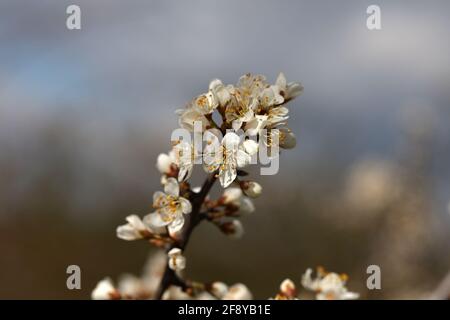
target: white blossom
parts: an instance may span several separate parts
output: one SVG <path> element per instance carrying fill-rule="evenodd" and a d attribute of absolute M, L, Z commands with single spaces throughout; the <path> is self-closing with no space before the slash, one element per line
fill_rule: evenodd
<path fill-rule="evenodd" d="M 203 94 L 194 99 L 193 106 L 196 110 L 197 110 L 202 114 L 211 114 L 217 107 L 219 103 L 216 97 L 213 93 L 213 92 L 209 91 L 209 92 Z"/>
<path fill-rule="evenodd" d="M 173 150 L 171 150 L 168 154 L 162 153 L 158 155 L 156 166 L 159 172 L 163 174 L 169 174 L 171 171 L 173 166 L 178 164 L 177 163 L 175 154 Z"/>
<path fill-rule="evenodd" d="M 156 210 L 155 212 L 151 213 L 144 217 L 144 223 L 148 224 L 152 228 L 162 227 L 167 226 L 171 232 L 176 232 L 182 228 L 184 224 L 184 219 L 183 214 L 189 214 L 192 209 L 192 205 L 186 198 L 179 196 L 179 186 L 177 180 L 170 177 L 164 187 L 164 192 L 157 191 L 153 197 L 153 205 Z"/>
<path fill-rule="evenodd" d="M 235 179 L 237 175 L 237 169 L 244 167 L 250 163 L 251 159 L 251 155 L 245 151 L 244 146 L 240 144 L 240 139 L 238 135 L 232 132 L 228 132 L 223 138 L 220 145 L 216 139 L 213 143 L 207 144 L 204 150 L 204 167 L 206 171 L 213 172 L 219 169 L 219 178 L 220 184 L 224 187 L 229 186 Z"/>
<path fill-rule="evenodd" d="M 182 141 L 174 146 L 174 152 L 176 156 L 179 169 L 178 177 L 178 181 L 185 181 L 191 177 L 195 163 L 198 163 L 202 156 L 201 152 L 197 150 L 192 143 Z"/>
<path fill-rule="evenodd" d="M 339 275 L 335 273 L 326 273 L 323 271 L 319 272 L 315 279 L 312 278 L 312 269 L 308 269 L 302 277 L 302 284 L 305 288 L 316 292 L 316 299 L 321 300 L 347 300 L 358 299 L 359 293 L 349 292 L 345 286 L 346 280 L 346 276 Z"/>
<path fill-rule="evenodd" d="M 304 88 L 303 87 L 300 83 L 293 82 L 287 83 L 287 81 L 283 73 L 280 73 L 276 81 L 276 84 L 280 90 L 280 94 L 284 97 L 285 101 L 288 101 L 298 96 L 303 93 Z"/>
<path fill-rule="evenodd" d="M 97 284 L 91 294 L 91 298 L 94 300 L 103 300 L 120 299 L 120 294 L 116 288 L 114 286 L 110 278 L 106 278 L 97 283 Z"/>
<path fill-rule="evenodd" d="M 175 271 L 180 271 L 186 268 L 186 259 L 182 254 L 182 250 L 178 248 L 172 248 L 168 253 L 168 264 L 171 269 Z"/>
<path fill-rule="evenodd" d="M 117 227 L 116 233 L 118 238 L 129 241 L 141 239 L 150 234 L 155 233 L 155 231 L 145 224 L 143 222 L 137 215 L 130 215 L 126 217 L 127 224 Z"/>

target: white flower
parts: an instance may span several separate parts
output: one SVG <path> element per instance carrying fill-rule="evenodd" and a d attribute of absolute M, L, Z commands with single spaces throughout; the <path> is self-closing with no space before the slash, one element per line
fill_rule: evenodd
<path fill-rule="evenodd" d="M 185 181 L 191 177 L 193 170 L 194 164 L 199 162 L 202 156 L 200 152 L 190 143 L 183 141 L 174 146 L 174 152 L 176 155 L 178 166 L 179 166 L 178 181 Z"/>
<path fill-rule="evenodd" d="M 172 172 L 173 166 L 177 165 L 175 154 L 173 150 L 170 150 L 168 154 L 162 153 L 158 155 L 156 166 L 159 172 L 163 174 L 168 174 Z"/>
<path fill-rule="evenodd" d="M 106 278 L 97 283 L 97 284 L 91 294 L 91 298 L 94 300 L 105 300 L 120 299 L 121 296 L 117 289 L 114 286 L 110 278 Z"/>
<path fill-rule="evenodd" d="M 359 293 L 349 292 L 345 286 L 346 280 L 346 275 L 339 275 L 335 273 L 325 273 L 324 271 L 320 271 L 315 279 L 312 279 L 312 269 L 308 269 L 302 277 L 302 284 L 305 288 L 316 292 L 316 299 L 321 300 L 349 300 L 358 299 Z"/>
<path fill-rule="evenodd" d="M 210 123 L 208 119 L 197 109 L 191 106 L 185 109 L 180 109 L 176 111 L 176 112 L 179 117 L 179 126 L 190 131 L 194 131 L 194 126 L 195 122 L 199 122 L 201 125 L 201 129 L 204 130 L 208 127 Z"/>
<path fill-rule="evenodd" d="M 252 295 L 250 291 L 244 284 L 239 283 L 230 287 L 228 291 L 221 300 L 250 300 L 252 299 Z"/>
<path fill-rule="evenodd" d="M 137 215 L 130 215 L 126 217 L 127 224 L 117 227 L 116 233 L 118 238 L 129 241 L 134 240 L 145 238 L 145 237 L 150 235 L 156 232 L 150 228 L 146 225 L 143 222 Z"/>
<path fill-rule="evenodd" d="M 267 129 L 262 135 L 263 142 L 267 147 L 268 154 L 272 157 L 274 150 L 276 150 L 280 147 L 286 149 L 293 149 L 296 145 L 296 137 L 290 129 L 286 127 Z"/>
<path fill-rule="evenodd" d="M 180 271 L 186 268 L 186 259 L 182 254 L 182 253 L 181 249 L 177 248 L 172 248 L 168 253 L 168 262 L 169 268 L 175 271 Z"/>
<path fill-rule="evenodd" d="M 265 128 L 267 124 L 268 116 L 268 115 L 263 114 L 265 115 L 256 115 L 248 122 L 246 124 L 244 128 L 247 134 L 251 136 L 253 136 L 259 134 L 261 130 Z"/>
<path fill-rule="evenodd" d="M 225 118 L 227 123 L 232 123 L 232 127 L 235 131 L 239 130 L 244 122 L 248 122 L 252 120 L 254 116 L 254 110 L 258 104 L 256 97 L 250 96 L 245 96 L 237 89 L 231 92 L 231 99 L 225 111 Z"/>
<path fill-rule="evenodd" d="M 197 110 L 202 114 L 210 114 L 217 108 L 218 104 L 219 103 L 214 94 L 210 91 L 208 92 L 203 94 L 197 97 L 193 102 L 193 107 Z"/>
<path fill-rule="evenodd" d="M 268 110 L 267 115 L 266 125 L 267 127 L 271 127 L 277 124 L 285 121 L 289 118 L 288 114 L 289 112 L 288 108 L 287 108 L 283 106 L 277 106 L 279 107 L 275 107 Z"/>
<path fill-rule="evenodd" d="M 148 224 L 152 228 L 168 226 L 170 232 L 176 232 L 182 228 L 184 224 L 184 219 L 183 214 L 189 214 L 192 210 L 191 202 L 185 198 L 179 196 L 179 186 L 177 180 L 170 177 L 164 187 L 164 192 L 157 191 L 153 197 L 153 205 L 156 209 L 155 213 L 151 213 L 144 217 L 144 223 Z"/>
<path fill-rule="evenodd" d="M 217 136 L 214 141 L 206 146 L 204 152 L 204 167 L 207 172 L 213 172 L 219 169 L 219 180 L 222 186 L 225 187 L 229 186 L 235 179 L 237 175 L 237 169 L 245 166 L 249 164 L 251 160 L 251 155 L 245 151 L 245 147 L 241 145 L 239 136 L 234 133 L 230 132 L 225 135 L 220 144 L 219 145 Z"/>
<path fill-rule="evenodd" d="M 297 290 L 295 285 L 292 280 L 288 279 L 286 279 L 281 283 L 280 288 L 280 293 L 285 296 L 291 298 L 293 298 L 297 296 Z"/>
<path fill-rule="evenodd" d="M 287 83 L 287 81 L 283 73 L 280 73 L 276 81 L 276 84 L 278 87 L 282 96 L 284 97 L 285 101 L 288 101 L 296 97 L 302 93 L 304 89 L 302 85 L 299 83 L 293 82 Z"/>
<path fill-rule="evenodd" d="M 262 187 L 259 183 L 252 181 L 242 181 L 240 184 L 241 187 L 245 194 L 251 198 L 256 198 L 260 196 L 262 192 Z"/>
<path fill-rule="evenodd" d="M 230 92 L 232 89 L 233 91 L 233 86 L 229 85 L 230 86 L 225 86 L 219 79 L 215 79 L 210 82 L 209 86 L 209 90 L 214 94 L 220 105 L 220 106 L 224 107 L 229 102 L 231 97 Z"/>
<path fill-rule="evenodd" d="M 258 97 L 265 88 L 269 87 L 269 85 L 266 81 L 266 80 L 265 76 L 261 75 L 253 75 L 249 73 L 246 74 L 242 76 L 241 76 L 238 82 L 237 86 L 244 96 L 248 97 L 250 96 L 254 97 Z"/>

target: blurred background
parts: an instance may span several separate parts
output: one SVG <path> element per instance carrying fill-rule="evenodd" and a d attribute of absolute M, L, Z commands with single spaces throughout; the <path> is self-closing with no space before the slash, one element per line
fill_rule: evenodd
<path fill-rule="evenodd" d="M 290 81 L 301 81 L 306 92 L 290 104 L 290 126 L 299 138 L 297 148 L 281 154 L 281 170 L 276 176 L 252 176 L 264 186 L 263 196 L 255 201 L 256 212 L 243 220 L 246 233 L 241 240 L 231 241 L 206 222 L 195 233 L 187 251 L 189 277 L 201 281 L 244 282 L 260 300 L 275 295 L 282 280 L 288 276 L 298 284 L 305 268 L 318 266 L 350 276 L 349 288 L 368 299 L 425 298 L 436 288 L 450 269 L 450 167 L 450 43 L 450 3 L 446 1 L 375 1 L 381 8 L 382 30 L 370 32 L 366 27 L 366 8 L 374 1 L 237 1 L 86 1 L 44 1 L 0 0 L 0 298 L 55 299 L 87 299 L 96 283 L 105 276 L 116 278 L 124 272 L 139 274 L 151 248 L 144 242 L 126 242 L 116 238 L 115 229 L 130 214 L 146 215 L 151 209 L 153 191 L 161 189 L 155 163 L 157 155 L 169 149 L 171 131 L 178 125 L 174 111 L 205 90 L 213 77 L 234 84 L 246 72 L 265 74 L 272 83 L 281 70 Z M 382 267 L 382 291 L 366 289 L 366 268 L 373 263 Z M 72 263 L 82 267 L 82 290 L 66 289 L 66 267 Z M 72 3 L 81 6 L 82 29 L 71 31 L 66 28 L 66 7 Z"/>

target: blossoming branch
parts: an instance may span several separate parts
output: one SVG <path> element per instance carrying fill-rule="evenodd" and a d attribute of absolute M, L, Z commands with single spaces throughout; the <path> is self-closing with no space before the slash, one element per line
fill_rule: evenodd
<path fill-rule="evenodd" d="M 187 264 L 183 253 L 196 226 L 203 221 L 210 222 L 225 234 L 235 238 L 241 237 L 244 230 L 239 218 L 256 210 L 251 199 L 261 195 L 262 186 L 254 180 L 249 180 L 243 168 L 255 163 L 258 158 L 276 159 L 279 155 L 279 148 L 290 149 L 296 146 L 296 138 L 287 125 L 289 114 L 288 103 L 303 92 L 302 84 L 287 81 L 281 72 L 274 85 L 269 84 L 264 76 L 247 74 L 241 77 L 236 85 L 226 85 L 217 79 L 210 82 L 208 91 L 194 98 L 185 108 L 175 111 L 179 118 L 179 130 L 184 130 L 172 142 L 171 150 L 158 156 L 156 166 L 160 172 L 163 191 L 156 191 L 153 196 L 153 211 L 142 218 L 133 214 L 126 218 L 127 223 L 117 228 L 117 236 L 125 241 L 144 240 L 163 250 L 165 254 L 153 257 L 142 278 L 130 277 L 120 280 L 117 289 L 109 278 L 100 281 L 92 294 L 93 299 L 251 299 L 252 295 L 246 286 L 239 283 L 229 287 L 221 282 L 206 284 L 186 279 L 183 272 Z M 344 288 L 345 281 L 334 274 L 322 275 L 312 281 L 309 270 L 303 278 L 303 286 L 318 293 L 318 298 L 356 298 Z M 201 164 L 207 176 L 202 186 L 194 188 L 189 182 L 196 164 Z M 294 298 L 296 291 L 294 283 L 284 281 L 278 298 Z M 217 180 L 224 190 L 218 199 L 212 199 L 208 194 Z M 189 136 L 199 132 L 203 135 L 200 143 Z"/>

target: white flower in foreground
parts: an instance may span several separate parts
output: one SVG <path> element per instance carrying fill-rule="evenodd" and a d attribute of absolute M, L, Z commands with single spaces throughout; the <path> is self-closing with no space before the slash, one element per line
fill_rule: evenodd
<path fill-rule="evenodd" d="M 183 214 L 189 214 L 192 210 L 191 202 L 185 198 L 179 196 L 179 186 L 177 180 L 170 177 L 164 187 L 164 192 L 155 192 L 153 199 L 153 205 L 156 210 L 154 213 L 151 213 L 144 217 L 144 223 L 149 225 L 150 228 L 155 228 L 167 226 L 170 232 L 176 232 L 182 228 L 184 224 L 184 219 Z"/>
<path fill-rule="evenodd" d="M 259 183 L 252 181 L 244 181 L 240 182 L 241 189 L 243 190 L 245 194 L 251 198 L 256 198 L 260 196 L 262 192 L 262 187 Z"/>
<path fill-rule="evenodd" d="M 244 167 L 250 163 L 251 159 L 251 155 L 246 150 L 252 151 L 244 145 L 240 143 L 240 139 L 237 134 L 230 132 L 228 132 L 219 144 L 217 136 L 211 144 L 207 144 L 204 150 L 204 167 L 207 172 L 213 172 L 219 169 L 219 180 L 222 186 L 225 187 L 229 186 L 235 179 L 237 175 L 237 169 Z"/>
<path fill-rule="evenodd" d="M 232 285 L 229 289 L 227 293 L 223 296 L 222 300 L 250 300 L 252 299 L 252 295 L 249 289 L 244 284 L 238 283 L 239 284 Z"/>
<path fill-rule="evenodd" d="M 91 298 L 94 300 L 105 300 L 120 299 L 121 296 L 117 289 L 114 286 L 110 278 L 106 278 L 98 282 L 98 283 L 94 289 L 91 294 Z"/>
<path fill-rule="evenodd" d="M 303 93 L 304 88 L 303 87 L 300 83 L 293 82 L 287 83 L 287 81 L 283 73 L 280 73 L 276 81 L 276 85 L 277 85 L 280 91 L 280 94 L 284 97 L 285 101 L 288 101 L 298 96 Z"/>
<path fill-rule="evenodd" d="M 182 253 L 181 249 L 177 248 L 172 248 L 168 253 L 168 262 L 169 268 L 175 271 L 180 271 L 186 268 L 186 259 L 182 254 Z"/>
<path fill-rule="evenodd" d="M 174 151 L 177 161 L 179 168 L 178 181 L 185 181 L 191 177 L 195 163 L 200 163 L 201 158 L 202 156 L 200 151 L 196 150 L 193 144 L 186 142 L 181 142 L 174 146 Z"/>
<path fill-rule="evenodd" d="M 141 220 L 139 216 L 135 215 L 130 215 L 126 217 L 127 224 L 117 227 L 116 233 L 118 238 L 129 241 L 135 240 L 142 239 L 149 236 L 156 232 L 150 228 Z"/>
<path fill-rule="evenodd" d="M 321 300 L 351 300 L 359 298 L 359 295 L 360 294 L 348 291 L 345 285 L 347 278 L 345 275 L 339 275 L 335 273 L 326 273 L 322 271 L 318 273 L 317 277 L 313 280 L 311 276 L 312 274 L 312 269 L 308 269 L 302 277 L 302 284 L 305 288 L 316 292 L 316 299 Z"/>

